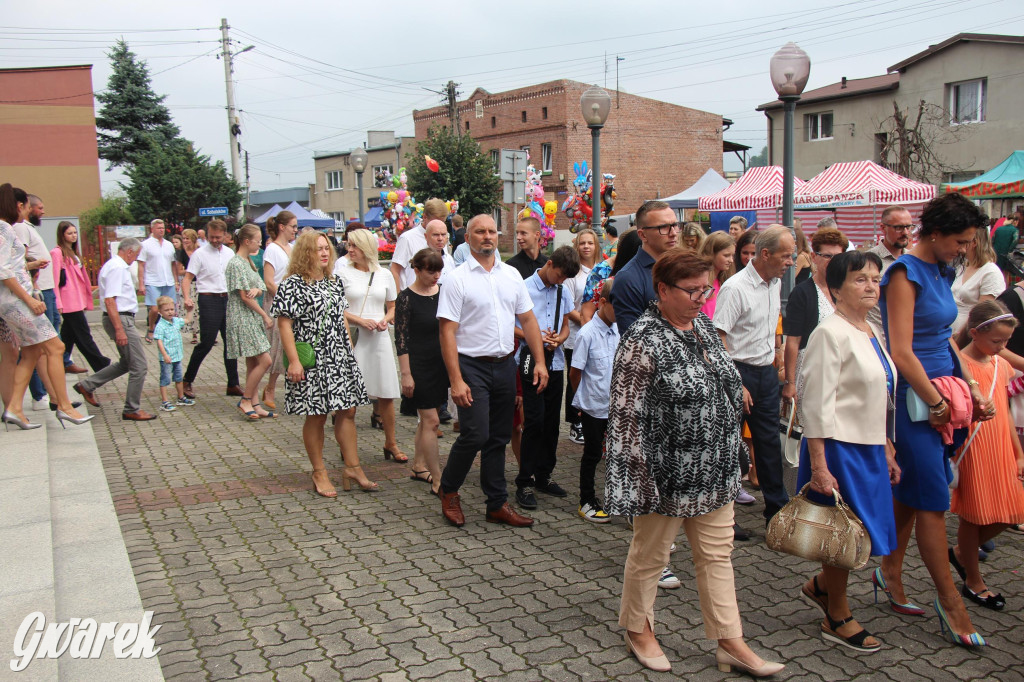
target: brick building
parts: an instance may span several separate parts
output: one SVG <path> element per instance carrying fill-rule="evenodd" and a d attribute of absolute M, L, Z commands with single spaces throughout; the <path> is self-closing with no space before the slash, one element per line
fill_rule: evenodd
<path fill-rule="evenodd" d="M 74 217 L 98 204 L 101 198 L 100 177 L 90 65 L 0 69 L 0 165 L 0 182 L 9 182 L 44 199 L 47 215 Z"/>
<path fill-rule="evenodd" d="M 694 183 L 710 168 L 722 173 L 723 157 L 723 119 L 720 115 L 614 91 L 611 112 L 601 134 L 601 172 L 616 174 L 615 216 L 633 213 L 644 200 L 673 195 Z M 591 134 L 582 118 L 579 99 L 589 85 L 571 80 L 558 80 L 495 94 L 478 87 L 468 98 L 457 103 L 459 127 L 463 134 L 469 134 L 496 163 L 500 149 L 529 149 L 531 162 L 542 171 L 547 200 L 563 201 L 574 177 L 573 163 L 591 160 Z M 431 125 L 451 126 L 447 106 L 413 112 L 416 140 L 424 139 Z M 511 246 L 511 230 L 503 229 L 502 248 Z M 560 213 L 557 228 L 568 228 L 568 219 Z M 501 229 L 508 225 L 507 210 L 501 215 Z"/>

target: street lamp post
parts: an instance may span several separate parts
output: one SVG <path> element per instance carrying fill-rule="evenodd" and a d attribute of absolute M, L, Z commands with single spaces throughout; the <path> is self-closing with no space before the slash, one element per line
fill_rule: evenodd
<path fill-rule="evenodd" d="M 793 42 L 789 42 L 773 55 L 770 62 L 770 73 L 772 84 L 784 106 L 783 204 L 783 224 L 789 227 L 795 238 L 793 201 L 794 193 L 794 123 L 795 107 L 808 80 L 811 64 L 808 55 Z M 783 280 L 781 296 L 784 311 L 790 293 L 794 286 L 794 267 L 787 270 Z"/>
<path fill-rule="evenodd" d="M 366 167 L 368 159 L 367 151 L 360 147 L 352 151 L 349 156 L 350 163 L 356 172 L 357 176 L 358 196 L 358 203 L 357 218 L 360 223 L 363 219 L 363 173 Z"/>
<path fill-rule="evenodd" d="M 601 198 L 600 143 L 599 139 L 601 129 L 604 125 L 610 112 L 611 104 L 611 97 L 607 92 L 595 85 L 587 89 L 582 95 L 580 100 L 583 118 L 592 132 L 592 228 L 600 239 L 602 235 L 601 212 Z"/>

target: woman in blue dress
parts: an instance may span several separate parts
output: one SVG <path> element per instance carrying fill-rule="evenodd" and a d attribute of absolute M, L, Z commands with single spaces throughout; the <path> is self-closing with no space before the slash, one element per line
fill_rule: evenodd
<path fill-rule="evenodd" d="M 829 261 L 826 272 L 826 284 L 835 301 L 835 313 L 818 324 L 809 337 L 803 360 L 800 383 L 804 439 L 801 450 L 798 487 L 810 484 L 812 500 L 826 494 L 821 503 L 830 503 L 835 489 L 863 522 L 870 537 L 872 555 L 886 555 L 897 546 L 890 485 L 900 480 L 890 434 L 896 377 L 893 363 L 878 342 L 878 333 L 867 321 L 867 314 L 878 302 L 882 262 L 875 253 L 852 251 L 838 254 Z M 821 626 L 822 638 L 855 650 L 869 652 L 879 650 L 880 642 L 861 627 L 853 617 L 847 598 L 848 570 L 824 564 L 821 571 L 802 587 L 803 596 L 823 611 L 825 619 Z"/>
<path fill-rule="evenodd" d="M 959 194 L 947 194 L 930 201 L 922 211 L 917 244 L 888 268 L 882 280 L 881 312 L 890 353 L 901 377 L 896 393 L 895 450 L 902 477 L 893 490 L 898 545 L 884 560 L 875 577 L 897 611 L 922 615 L 924 611 L 908 603 L 902 581 L 902 565 L 911 534 L 915 532 L 920 553 L 939 594 L 934 603 L 943 630 L 952 642 L 965 646 L 984 646 L 985 640 L 976 633 L 961 598 L 954 585 L 949 567 L 945 517 L 950 501 L 948 485 L 951 479 L 945 446 L 938 430 L 950 422 L 950 407 L 929 380 L 959 373 L 971 388 L 975 419 L 990 419 L 994 414 L 990 401 L 983 397 L 969 373 L 960 367 L 958 350 L 951 338 L 951 326 L 958 313 L 951 289 L 955 273 L 950 264 L 965 254 L 977 228 L 987 226 L 987 217 L 971 202 Z M 907 400 L 918 405 L 917 414 L 927 408 L 927 418 L 912 419 Z"/>

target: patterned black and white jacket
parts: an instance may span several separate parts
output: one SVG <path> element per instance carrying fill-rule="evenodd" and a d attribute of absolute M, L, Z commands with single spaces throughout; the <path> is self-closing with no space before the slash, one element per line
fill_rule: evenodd
<path fill-rule="evenodd" d="M 656 303 L 652 303 L 621 338 L 614 362 L 610 394 L 610 413 L 605 445 L 607 467 L 605 509 L 612 514 L 633 516 L 653 513 L 676 517 L 695 517 L 712 512 L 734 500 L 740 486 L 740 452 L 744 446 L 739 428 L 742 403 L 742 381 L 712 322 L 703 312 L 694 321 L 692 331 L 680 331 L 663 318 Z"/>

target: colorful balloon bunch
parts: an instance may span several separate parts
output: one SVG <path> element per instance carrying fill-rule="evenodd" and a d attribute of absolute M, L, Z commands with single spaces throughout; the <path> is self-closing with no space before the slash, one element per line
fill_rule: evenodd
<path fill-rule="evenodd" d="M 419 224 L 424 208 L 422 203 L 418 203 L 408 190 L 406 169 L 402 166 L 396 176 L 384 171 L 384 187 L 390 186 L 394 189 L 385 189 L 380 192 L 381 205 L 383 209 L 383 217 L 381 227 L 384 234 L 397 238 L 404 230 Z"/>
<path fill-rule="evenodd" d="M 562 209 L 570 220 L 570 231 L 575 234 L 579 229 L 592 225 L 592 174 L 586 161 L 574 163 L 575 178 L 572 185 L 573 193 L 562 203 Z M 615 175 L 607 173 L 603 175 L 603 181 L 599 189 L 601 200 L 601 224 L 606 225 L 613 211 L 616 194 L 613 183 Z"/>
<path fill-rule="evenodd" d="M 542 181 L 541 173 L 532 164 L 527 167 L 526 196 L 526 205 L 518 215 L 519 219 L 530 217 L 536 218 L 541 223 L 541 238 L 540 242 L 542 247 L 554 238 L 555 220 L 558 205 L 556 201 L 546 201 Z"/>

